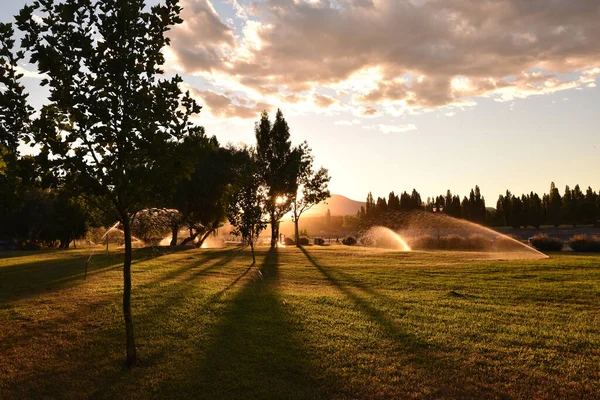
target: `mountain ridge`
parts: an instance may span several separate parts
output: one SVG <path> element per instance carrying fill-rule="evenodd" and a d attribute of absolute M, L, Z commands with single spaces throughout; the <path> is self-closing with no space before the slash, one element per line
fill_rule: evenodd
<path fill-rule="evenodd" d="M 332 194 L 330 198 L 325 201 L 314 206 L 310 209 L 306 211 L 305 215 L 314 217 L 326 215 L 328 208 L 332 216 L 356 215 L 360 208 L 365 205 L 365 202 L 356 201 L 339 194 Z"/>

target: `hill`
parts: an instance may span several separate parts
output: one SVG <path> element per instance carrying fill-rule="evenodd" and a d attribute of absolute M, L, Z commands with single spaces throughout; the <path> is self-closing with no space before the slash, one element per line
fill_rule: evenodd
<path fill-rule="evenodd" d="M 344 196 L 336 194 L 333 194 L 325 203 L 321 203 L 313 207 L 305 213 L 308 216 L 321 216 L 326 215 L 328 208 L 333 216 L 344 215 L 355 215 L 366 203 L 350 199 Z"/>

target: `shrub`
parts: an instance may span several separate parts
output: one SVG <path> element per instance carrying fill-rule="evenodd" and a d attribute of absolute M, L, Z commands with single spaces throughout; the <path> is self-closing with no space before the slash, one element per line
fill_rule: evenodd
<path fill-rule="evenodd" d="M 295 245 L 295 242 L 293 238 L 289 237 L 285 237 L 284 240 L 284 245 L 288 246 Z"/>
<path fill-rule="evenodd" d="M 304 246 L 306 246 L 310 244 L 310 241 L 308 237 L 306 236 L 301 236 L 298 240 L 299 245 Z"/>
<path fill-rule="evenodd" d="M 555 237 L 551 237 L 545 234 L 537 234 L 531 238 L 531 244 L 537 249 L 543 251 L 558 251 L 562 250 L 563 243 L 560 239 Z"/>
<path fill-rule="evenodd" d="M 456 250 L 465 249 L 466 245 L 465 243 L 466 241 L 462 236 L 454 235 L 448 235 L 440 238 L 440 248 L 451 250 Z"/>
<path fill-rule="evenodd" d="M 569 246 L 576 252 L 600 252 L 600 237 L 582 234 L 572 237 L 568 242 Z"/>
<path fill-rule="evenodd" d="M 322 238 L 318 237 L 314 239 L 314 244 L 317 245 L 323 245 L 325 244 L 325 240 Z"/>
<path fill-rule="evenodd" d="M 437 239 L 430 235 L 422 235 L 420 236 L 413 237 L 409 239 L 409 244 L 412 249 L 419 250 L 430 250 L 438 248 L 438 243 Z"/>
<path fill-rule="evenodd" d="M 355 237 L 351 236 L 346 236 L 342 241 L 343 244 L 348 246 L 352 246 L 357 244 L 357 241 Z"/>
<path fill-rule="evenodd" d="M 491 243 L 492 242 L 485 237 L 485 236 L 477 234 L 468 237 L 465 242 L 466 246 L 471 250 L 485 250 L 490 248 Z"/>

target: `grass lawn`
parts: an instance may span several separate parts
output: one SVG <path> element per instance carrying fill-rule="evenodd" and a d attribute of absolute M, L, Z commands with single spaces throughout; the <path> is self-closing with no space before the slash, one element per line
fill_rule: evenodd
<path fill-rule="evenodd" d="M 258 249 L 257 265 L 251 266 L 250 251 L 234 247 L 220 250 L 135 250 L 133 268 L 133 307 L 139 363 L 132 371 L 124 369 L 124 329 L 121 310 L 121 254 L 116 250 L 106 253 L 98 251 L 90 262 L 87 280 L 82 280 L 88 250 L 0 253 L 0 399 L 65 398 L 114 398 L 297 399 L 312 398 L 597 398 L 600 394 L 600 255 L 555 254 L 545 261 L 492 261 L 484 254 L 465 252 L 420 252 L 402 253 L 335 246 L 309 248 Z"/>

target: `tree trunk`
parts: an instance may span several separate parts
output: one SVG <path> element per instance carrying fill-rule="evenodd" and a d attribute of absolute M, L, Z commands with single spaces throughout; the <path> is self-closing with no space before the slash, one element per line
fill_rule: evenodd
<path fill-rule="evenodd" d="M 195 245 L 196 248 L 200 248 L 203 244 L 206 239 L 207 239 L 210 234 L 214 232 L 214 230 L 210 230 L 206 232 L 199 241 Z"/>
<path fill-rule="evenodd" d="M 131 308 L 131 272 L 132 250 L 132 245 L 130 223 L 128 216 L 124 216 L 123 220 L 125 247 L 123 275 L 124 279 L 123 305 L 123 309 L 126 332 L 126 343 L 127 357 L 126 364 L 129 369 L 136 364 L 137 360 L 135 342 L 134 329 Z"/>
<path fill-rule="evenodd" d="M 171 238 L 170 246 L 176 246 L 177 244 L 179 227 L 178 226 L 174 226 L 170 229 L 172 229 L 172 240 Z"/>
<path fill-rule="evenodd" d="M 253 240 L 251 238 L 250 243 L 251 251 L 253 262 L 254 265 L 256 263 L 255 256 Z"/>
<path fill-rule="evenodd" d="M 299 222 L 297 217 L 294 218 L 295 232 L 295 237 L 296 245 L 298 248 L 301 247 L 299 241 L 300 238 L 299 233 Z"/>
<path fill-rule="evenodd" d="M 190 230 L 190 237 L 186 238 L 181 244 L 182 246 L 194 241 L 198 235 L 200 233 L 197 231 L 192 234 Z"/>
<path fill-rule="evenodd" d="M 273 248 L 276 246 L 277 240 L 278 231 L 277 222 L 276 224 L 274 213 L 271 213 L 271 227 L 272 233 L 271 246 L 269 247 Z"/>

